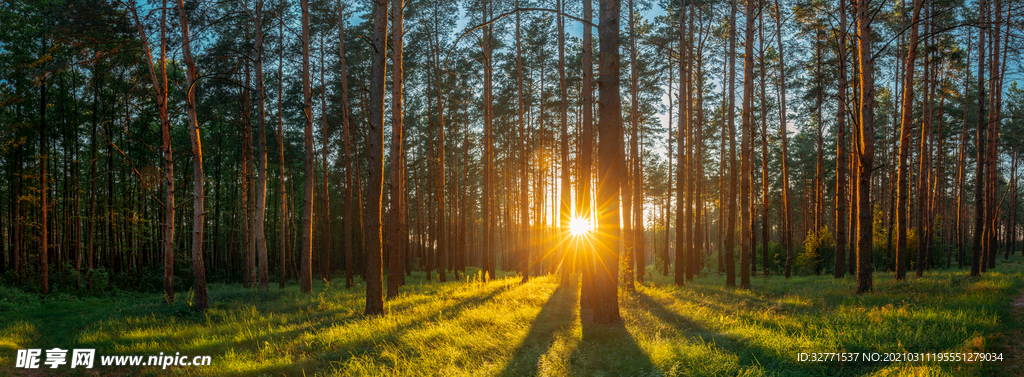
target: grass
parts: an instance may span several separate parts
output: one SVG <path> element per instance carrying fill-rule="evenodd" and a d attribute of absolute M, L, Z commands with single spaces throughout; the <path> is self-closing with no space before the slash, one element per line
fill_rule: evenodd
<path fill-rule="evenodd" d="M 210 285 L 211 309 L 198 315 L 189 311 L 186 293 L 173 305 L 162 304 L 160 294 L 143 294 L 115 299 L 72 300 L 44 303 L 27 310 L 4 313 L 0 328 L 0 375 L 18 375 L 26 371 L 12 368 L 17 348 L 96 348 L 98 355 L 153 355 L 159 352 L 214 356 L 210 367 L 124 368 L 96 366 L 94 372 L 130 375 L 278 376 L 283 375 L 457 375 L 694 376 L 743 375 L 997 375 L 1005 373 L 1003 363 L 925 362 L 901 363 L 869 362 L 798 362 L 799 352 L 942 352 L 969 351 L 1000 352 L 1006 335 L 1021 333 L 1022 325 L 1011 317 L 1010 304 L 1024 285 L 1024 263 L 1017 258 L 974 280 L 961 271 L 934 271 L 902 283 L 893 281 L 890 273 L 876 273 L 874 293 L 856 297 L 852 277 L 838 280 L 826 276 L 753 278 L 751 292 L 726 288 L 722 277 L 702 277 L 680 288 L 649 269 L 647 284 L 633 293 L 620 292 L 621 324 L 607 326 L 580 322 L 577 283 L 561 289 L 555 276 L 538 277 L 523 285 L 512 274 L 487 283 L 471 280 L 441 284 L 415 274 L 399 298 L 385 303 L 389 314 L 377 317 L 363 317 L 363 286 L 347 290 L 335 283 L 318 282 L 312 295 L 300 294 L 295 286 L 262 294 L 234 285 Z"/>

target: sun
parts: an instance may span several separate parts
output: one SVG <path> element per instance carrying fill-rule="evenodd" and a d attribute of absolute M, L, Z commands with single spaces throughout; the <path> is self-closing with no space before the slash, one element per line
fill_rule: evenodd
<path fill-rule="evenodd" d="M 569 231 L 571 235 L 577 237 L 582 236 L 588 233 L 592 230 L 592 226 L 589 220 L 585 218 L 579 217 L 574 216 L 569 223 Z"/>

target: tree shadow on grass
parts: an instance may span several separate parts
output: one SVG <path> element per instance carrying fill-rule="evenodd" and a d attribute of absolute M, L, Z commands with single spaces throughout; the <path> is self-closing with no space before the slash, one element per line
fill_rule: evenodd
<path fill-rule="evenodd" d="M 684 337 L 696 342 L 710 342 L 723 351 L 736 355 L 739 365 L 757 366 L 768 371 L 781 371 L 802 369 L 810 366 L 805 363 L 801 364 L 796 360 L 796 355 L 781 355 L 777 351 L 728 335 L 706 328 L 689 318 L 679 314 L 665 306 L 659 301 L 638 290 L 635 295 L 639 309 L 646 311 L 677 330 Z"/>
<path fill-rule="evenodd" d="M 534 320 L 529 331 L 511 359 L 500 374 L 502 376 L 528 376 L 537 375 L 541 357 L 547 353 L 558 336 L 571 331 L 575 318 L 574 310 L 578 301 L 576 293 L 578 289 L 576 283 L 566 287 L 560 286 L 556 288 Z"/>
<path fill-rule="evenodd" d="M 660 374 L 649 356 L 639 345 L 634 337 L 626 327 L 623 320 L 612 324 L 601 324 L 592 322 L 587 315 L 581 314 L 582 337 L 569 359 L 569 374 L 575 376 L 643 376 Z"/>

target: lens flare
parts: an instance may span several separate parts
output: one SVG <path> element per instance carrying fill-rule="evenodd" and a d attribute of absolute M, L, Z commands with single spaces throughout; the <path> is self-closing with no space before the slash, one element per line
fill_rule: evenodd
<path fill-rule="evenodd" d="M 572 236 L 582 236 L 590 232 L 592 229 L 591 223 L 588 219 L 580 217 L 573 217 L 569 223 L 569 231 Z"/>

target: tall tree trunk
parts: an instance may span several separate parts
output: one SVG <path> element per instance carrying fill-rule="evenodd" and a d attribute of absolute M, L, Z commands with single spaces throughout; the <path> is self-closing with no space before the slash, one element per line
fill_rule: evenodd
<path fill-rule="evenodd" d="M 386 62 L 388 4 L 386 0 L 375 0 L 373 15 L 373 51 L 370 63 L 371 69 L 369 111 L 369 122 L 367 127 L 366 150 L 366 157 L 368 169 L 368 179 L 366 188 L 367 206 L 364 222 L 364 251 L 366 255 L 367 285 L 365 314 L 370 315 L 384 314 L 383 299 L 382 232 L 381 219 L 383 180 L 383 132 Z"/>
<path fill-rule="evenodd" d="M 398 289 L 404 273 L 402 240 L 406 238 L 404 211 L 401 198 L 405 193 L 404 181 L 403 140 L 403 83 L 404 0 L 393 0 L 392 7 L 392 68 L 392 137 L 390 171 L 391 188 L 390 199 L 390 230 L 391 240 L 389 247 L 388 284 L 387 299 L 398 298 Z"/>
<path fill-rule="evenodd" d="M 325 80 L 326 72 L 326 60 L 324 55 L 326 48 L 324 41 L 324 34 L 320 34 L 320 78 L 321 94 L 320 98 L 321 106 L 321 136 L 322 140 L 321 151 L 321 158 L 323 166 L 322 189 L 320 197 L 321 209 L 318 214 L 321 232 L 320 241 L 320 277 L 327 282 L 331 282 L 331 263 L 332 233 L 330 209 L 330 192 L 329 181 L 328 148 L 330 144 L 327 132 L 327 126 L 326 84 Z"/>
<path fill-rule="evenodd" d="M 860 91 L 859 128 L 858 163 L 858 188 L 857 192 L 858 208 L 858 225 L 859 235 L 857 253 L 857 293 L 865 293 L 872 290 L 872 282 L 873 264 L 872 257 L 873 213 L 870 194 L 871 188 L 871 179 L 874 162 L 874 65 L 871 46 L 871 20 L 869 12 L 869 0 L 858 0 L 857 6 L 858 16 L 859 39 Z"/>
<path fill-rule="evenodd" d="M 592 58 L 593 52 L 592 27 L 585 24 L 583 28 L 582 59 L 583 70 L 581 79 L 582 83 L 582 114 L 580 156 L 580 175 L 578 195 L 579 215 L 595 226 L 597 225 L 597 219 L 593 218 L 592 203 L 591 197 L 592 193 L 593 141 L 593 65 Z M 594 280 L 594 254 L 587 244 L 583 244 L 577 261 L 582 268 L 582 280 L 585 282 Z M 592 305 L 595 291 L 593 284 L 582 284 L 580 294 L 580 308 L 588 308 Z M 583 0 L 583 18 L 588 21 L 593 21 L 592 4 L 591 0 Z"/>
<path fill-rule="evenodd" d="M 999 160 L 998 145 L 1000 123 L 999 100 L 999 95 L 1002 90 L 1001 84 L 1002 78 L 1000 71 L 1000 40 L 1002 17 L 1001 0 L 994 0 L 993 4 L 988 12 L 986 19 L 990 21 L 988 27 L 995 28 L 991 35 L 992 50 L 989 68 L 989 91 L 988 136 L 987 157 L 988 171 L 986 177 L 988 181 L 986 188 L 988 192 L 988 207 L 992 212 L 987 214 L 988 230 L 987 234 L 988 242 L 985 252 L 987 268 L 994 268 L 998 243 L 997 233 L 999 217 L 999 200 L 997 191 L 998 185 L 998 164 Z M 994 16 L 994 21 L 990 19 Z"/>
<path fill-rule="evenodd" d="M 688 82 L 685 78 L 687 74 L 685 52 L 687 48 L 685 29 L 685 9 L 682 1 L 680 1 L 679 15 L 680 19 L 678 31 L 679 37 L 679 65 L 680 77 L 679 114 L 677 136 L 679 144 L 676 169 L 677 173 L 676 200 L 676 219 L 675 277 L 674 281 L 676 285 L 683 285 L 688 276 L 686 267 L 690 259 L 690 243 L 687 238 L 689 228 L 690 230 L 689 205 L 686 201 L 686 197 L 684 173 L 686 172 L 686 160 L 688 153 L 684 152 L 684 146 L 689 144 L 687 127 L 689 114 L 687 107 L 689 100 L 687 93 Z"/>
<path fill-rule="evenodd" d="M 257 0 L 255 16 L 255 42 L 256 56 L 255 63 L 257 107 L 258 115 L 257 124 L 259 135 L 259 142 L 256 159 L 257 170 L 256 187 L 255 230 L 254 234 L 256 251 L 258 261 L 259 291 L 266 292 L 269 288 L 268 263 L 265 231 L 264 230 L 265 223 L 267 180 L 266 125 L 265 92 L 263 70 L 263 0 Z"/>
<path fill-rule="evenodd" d="M 354 202 L 354 181 L 354 171 L 357 165 L 352 152 L 352 139 L 350 133 L 350 112 L 348 100 L 347 66 L 346 61 L 344 27 L 344 10 L 340 0 L 337 1 L 338 12 L 339 38 L 339 59 L 341 80 L 342 132 L 346 165 L 345 214 L 343 225 L 342 241 L 344 249 L 346 289 L 350 289 L 354 283 L 354 269 L 352 229 L 353 219 L 356 215 L 356 206 Z"/>
<path fill-rule="evenodd" d="M 314 168 L 313 145 L 311 84 L 310 77 L 309 57 L 310 51 L 310 29 L 308 0 L 301 0 L 302 12 L 302 60 L 303 90 L 304 142 L 304 153 L 305 175 L 303 201 L 302 234 L 300 278 L 300 290 L 305 293 L 312 293 L 312 222 L 313 200 L 313 179 L 315 172 Z"/>
<path fill-rule="evenodd" d="M 48 234 L 49 226 L 47 218 L 48 218 L 49 207 L 47 201 L 47 172 L 48 158 L 46 110 L 48 104 L 47 99 L 47 92 L 48 88 L 47 77 L 47 72 L 44 72 L 40 79 L 41 81 L 39 85 L 40 95 L 39 152 L 40 208 L 41 214 L 40 225 L 40 250 L 39 254 L 40 272 L 40 290 L 41 294 L 45 295 L 49 294 L 49 278 Z M 44 55 L 47 51 L 45 39 L 42 45 Z"/>
<path fill-rule="evenodd" d="M 970 276 L 978 276 L 983 269 L 981 265 L 982 258 L 981 251 L 981 243 L 985 224 L 984 220 L 988 214 L 984 200 L 984 196 L 986 182 L 985 178 L 985 145 L 983 134 L 985 129 L 984 108 L 985 74 L 984 70 L 985 62 L 985 40 L 986 32 L 984 16 L 987 5 L 987 0 L 979 0 L 979 14 L 978 59 L 977 74 L 978 78 L 977 87 L 977 101 L 976 154 L 977 164 L 975 174 L 975 228 L 972 242 L 971 269 Z"/>
<path fill-rule="evenodd" d="M 897 221 L 895 280 L 904 280 L 907 266 L 907 225 L 907 209 L 909 198 L 909 174 L 907 158 L 911 147 L 910 143 L 913 111 L 915 63 L 917 53 L 919 22 L 923 0 L 915 0 L 911 23 L 911 31 L 908 48 L 908 52 L 905 63 L 901 116 L 900 147 L 898 161 L 898 194 L 896 214 Z"/>
<path fill-rule="evenodd" d="M 175 202 L 172 147 L 170 137 L 170 121 L 167 109 L 166 39 L 166 24 L 167 16 L 165 0 L 162 7 L 161 36 L 160 64 L 158 69 L 153 63 L 152 52 L 144 26 L 138 16 L 134 1 L 129 3 L 131 13 L 139 35 L 151 81 L 156 91 L 154 94 L 161 126 L 161 152 L 164 164 L 164 180 L 165 196 L 163 205 L 164 215 L 161 226 L 163 238 L 161 242 L 164 268 L 163 275 L 164 301 L 169 303 L 174 301 L 173 278 L 174 252 L 173 245 Z M 93 238 L 90 234 L 90 250 L 89 269 L 92 269 L 91 251 L 93 247 Z M 90 211 L 90 220 L 94 215 L 94 199 Z M 93 111 L 94 123 L 96 115 L 96 109 L 94 105 Z M 94 129 L 93 143 L 97 142 Z M 94 228 L 90 225 L 91 235 Z M 93 83 L 98 86 L 98 81 Z M 92 149 L 95 152 L 95 144 Z M 95 188 L 93 183 L 93 193 Z"/>
<path fill-rule="evenodd" d="M 252 138 L 253 132 L 250 116 L 251 107 L 250 100 L 250 69 L 247 59 L 239 57 L 240 64 L 244 67 L 239 74 L 240 78 L 239 108 L 241 128 L 243 143 L 241 177 L 243 184 L 243 211 L 244 221 L 243 278 L 243 287 L 248 288 L 253 287 L 255 283 L 255 272 L 256 268 L 254 235 L 255 221 L 255 191 L 253 179 L 252 164 L 249 163 L 253 158 Z M 249 32 L 246 28 L 245 38 L 249 39 Z M 216 263 L 211 267 L 216 271 Z"/>
<path fill-rule="evenodd" d="M 755 24 L 755 0 L 747 0 L 746 14 L 744 69 L 743 116 L 742 124 L 743 130 L 741 138 L 741 169 L 740 208 L 742 220 L 740 288 L 750 289 L 750 267 L 752 226 L 751 221 L 751 171 L 752 133 L 754 129 L 752 104 L 753 96 L 753 47 Z"/>
<path fill-rule="evenodd" d="M 723 100 L 721 104 L 721 132 L 719 166 L 719 201 L 717 230 L 718 236 L 718 243 L 716 247 L 718 254 L 718 275 L 725 273 L 724 246 L 726 229 L 725 225 L 726 213 L 726 203 L 729 196 L 727 178 L 726 174 L 728 168 L 726 156 L 727 122 L 726 120 L 728 113 L 726 101 L 726 93 L 723 92 Z M 727 79 L 728 67 L 729 62 L 727 49 L 723 45 L 723 51 L 724 55 L 723 62 L 723 80 Z M 671 164 L 671 153 L 668 160 Z M 669 87 L 671 90 L 671 80 Z M 671 103 L 669 108 L 671 111 Z"/>
<path fill-rule="evenodd" d="M 599 182 L 597 198 L 600 206 L 598 217 L 598 232 L 606 240 L 600 243 L 595 252 L 597 261 L 592 283 L 594 288 L 595 300 L 593 307 L 593 321 L 597 323 L 616 323 L 621 321 L 618 308 L 618 259 L 617 252 L 620 246 L 619 235 L 619 198 L 617 194 L 619 182 L 623 177 L 622 171 L 623 159 L 621 105 L 619 86 L 620 69 L 619 51 L 620 41 L 619 36 L 620 4 L 619 0 L 600 0 L 599 41 L 600 46 L 599 61 L 599 128 L 598 178 Z"/>
<path fill-rule="evenodd" d="M 770 276 L 769 265 L 769 234 L 768 232 L 769 224 L 768 175 L 768 155 L 767 122 L 766 81 L 765 82 L 766 73 L 764 59 L 764 51 L 765 47 L 764 36 L 763 8 L 765 3 L 758 5 L 762 8 L 758 13 L 759 53 L 760 85 L 761 130 L 760 134 L 761 140 L 761 150 L 762 154 L 761 173 L 762 194 L 761 203 L 762 207 L 761 222 L 762 268 L 762 272 L 765 277 Z"/>
<path fill-rule="evenodd" d="M 284 289 L 287 277 L 286 271 L 287 259 L 290 249 L 288 246 L 288 212 L 287 193 L 285 181 L 285 168 L 283 128 L 284 128 L 283 115 L 284 100 L 283 93 L 283 56 L 284 48 L 283 43 L 278 52 L 278 125 L 279 125 L 277 134 L 279 166 L 280 215 L 279 220 L 279 251 L 280 255 L 279 278 L 279 288 Z M 283 22 L 279 22 L 278 35 L 279 33 L 279 39 L 283 41 Z M 343 100 L 343 106 L 347 106 L 347 101 Z M 344 63 L 342 63 L 342 70 L 344 73 Z"/>
<path fill-rule="evenodd" d="M 915 264 L 917 277 L 922 277 L 926 266 L 926 259 L 930 251 L 930 241 L 928 237 L 927 216 L 929 198 L 928 177 L 930 168 L 928 163 L 930 152 L 928 141 L 930 135 L 933 94 L 930 89 L 931 79 L 930 59 L 926 52 L 924 59 L 922 79 L 923 107 L 921 134 L 919 141 L 919 163 L 917 189 L 917 197 L 918 201 L 917 212 L 918 219 L 917 224 L 918 245 L 917 260 Z M 930 21 L 926 21 L 925 28 L 925 35 L 929 34 Z M 930 20 L 929 11 L 925 18 Z"/>
<path fill-rule="evenodd" d="M 630 144 L 630 152 L 632 164 L 633 192 L 633 221 L 634 235 L 626 235 L 627 239 L 632 239 L 633 250 L 634 269 L 637 283 L 643 284 L 645 266 L 644 241 L 643 202 L 642 198 L 643 184 L 643 173 L 641 169 L 639 146 L 639 130 L 638 87 L 637 44 L 634 16 L 634 0 L 629 0 L 630 14 L 630 40 L 631 78 L 631 121 L 632 132 Z"/>
<path fill-rule="evenodd" d="M 485 181 L 483 200 L 484 243 L 483 248 L 483 269 L 485 273 L 484 280 L 495 278 L 494 247 L 495 247 L 494 236 L 496 210 L 493 206 L 494 202 L 494 163 L 493 140 L 492 75 L 491 28 L 489 24 L 483 28 L 483 40 L 484 90 L 483 96 L 484 108 L 484 127 L 485 131 L 484 144 L 484 161 L 482 165 L 484 169 Z M 489 20 L 488 0 L 483 0 L 481 4 L 482 10 L 482 20 Z"/>
<path fill-rule="evenodd" d="M 202 311 L 208 308 L 205 269 L 203 257 L 203 234 L 205 222 L 203 158 L 201 141 L 196 111 L 195 90 L 195 83 L 198 79 L 194 61 L 191 51 L 188 21 L 185 12 L 184 0 L 178 0 L 178 10 L 182 35 L 182 53 L 186 66 L 187 73 L 186 82 L 186 104 L 190 138 L 193 156 L 193 212 L 192 235 L 192 263 L 194 282 L 194 308 L 198 311 Z"/>
<path fill-rule="evenodd" d="M 669 246 L 671 223 L 671 217 L 669 207 L 671 207 L 673 174 L 673 122 L 672 111 L 674 107 L 672 101 L 672 86 L 674 82 L 674 76 L 675 68 L 671 62 L 671 55 L 668 63 L 669 79 L 668 92 L 669 102 L 668 109 L 669 113 L 668 122 L 668 133 L 667 137 L 668 149 L 668 183 L 666 192 L 665 211 L 665 241 L 663 253 L 662 270 L 664 276 L 668 276 L 669 267 L 670 261 Z"/>
<path fill-rule="evenodd" d="M 435 81 L 438 123 L 436 131 L 437 149 L 433 152 L 437 159 L 432 159 L 436 166 L 434 173 L 437 207 L 436 219 L 437 223 L 437 252 L 436 256 L 437 260 L 438 276 L 440 282 L 447 282 L 446 272 L 448 267 L 448 248 L 449 250 L 447 225 L 445 166 L 445 110 L 443 100 L 443 77 L 441 73 L 441 60 L 440 56 L 441 46 L 438 38 L 439 32 L 435 29 L 432 52 Z M 439 16 L 435 10 L 435 19 Z"/>
<path fill-rule="evenodd" d="M 966 153 L 966 142 L 968 134 L 967 119 L 968 96 L 963 94 L 962 108 L 964 109 L 962 117 L 961 130 L 959 137 L 959 144 L 956 186 L 957 199 L 956 210 L 957 211 L 955 227 L 958 269 L 963 267 L 964 247 L 964 218 L 966 214 L 965 189 Z M 965 67 L 970 67 L 970 55 L 972 50 L 970 45 L 972 28 L 967 28 L 968 32 L 967 39 L 967 57 L 965 61 Z M 964 75 L 964 93 L 967 93 L 970 85 L 970 75 Z"/>
<path fill-rule="evenodd" d="M 838 10 L 840 14 L 840 29 L 838 33 L 839 43 L 837 52 L 838 56 L 838 83 L 837 138 L 836 172 L 837 182 L 835 199 L 836 213 L 836 234 L 835 241 L 836 245 L 833 274 L 835 278 L 842 278 L 846 271 L 847 232 L 846 225 L 847 210 L 846 205 L 847 201 L 846 194 L 846 165 L 845 146 L 847 91 L 847 76 L 846 72 L 847 56 L 847 27 L 846 8 L 847 0 L 838 0 Z"/>
<path fill-rule="evenodd" d="M 637 215 L 642 209 L 642 203 L 634 202 L 639 196 L 641 188 L 640 184 L 634 185 L 634 181 L 629 178 L 637 179 L 641 176 L 638 170 L 632 168 L 638 165 L 638 117 L 638 71 L 636 55 L 636 32 L 634 16 L 634 0 L 628 0 L 630 47 L 629 48 L 630 60 L 630 126 L 631 133 L 628 163 L 632 176 L 627 175 L 622 186 L 622 195 L 624 215 L 623 220 L 624 226 L 623 241 L 626 245 L 623 256 L 623 284 L 627 291 L 635 291 L 634 276 L 642 266 L 633 265 L 638 259 L 636 252 L 638 244 L 642 245 L 642 238 L 637 239 L 635 227 L 642 233 L 642 214 Z M 641 221 L 636 221 L 638 216 Z"/>
<path fill-rule="evenodd" d="M 696 220 L 698 216 L 696 212 L 694 183 L 695 179 L 694 145 L 696 142 L 694 132 L 695 110 L 693 85 L 694 67 L 694 32 L 694 15 L 696 11 L 692 2 L 687 6 L 689 20 L 685 23 L 686 27 L 685 65 L 685 89 L 680 91 L 686 101 L 686 134 L 685 138 L 686 150 L 686 169 L 678 176 L 686 181 L 685 194 L 685 222 L 684 227 L 687 252 L 686 279 L 690 281 L 699 273 L 699 253 L 697 246 L 698 241 L 696 235 L 698 225 Z"/>
<path fill-rule="evenodd" d="M 728 57 L 729 62 L 727 83 L 728 91 L 728 116 L 729 150 L 730 182 L 726 207 L 728 211 L 728 216 L 726 228 L 725 252 L 726 268 L 726 286 L 735 287 L 735 258 L 734 254 L 735 240 L 736 214 L 738 210 L 736 205 L 737 189 L 737 170 L 735 147 L 735 66 L 736 25 L 737 0 L 730 0 L 730 17 Z"/>
<path fill-rule="evenodd" d="M 558 44 L 559 88 L 561 109 L 560 124 L 560 156 L 561 174 L 559 200 L 559 234 L 567 234 L 571 215 L 571 188 L 569 166 L 568 112 L 568 99 L 565 66 L 565 21 L 563 16 L 565 0 L 557 0 L 557 9 L 559 13 L 557 16 Z M 569 250 L 566 244 L 557 251 L 562 261 L 563 272 L 569 272 L 569 265 L 568 260 Z"/>
<path fill-rule="evenodd" d="M 523 67 L 522 55 L 521 26 L 520 13 L 516 12 L 515 34 L 517 95 L 517 119 L 518 131 L 520 183 L 518 200 L 520 201 L 520 228 L 523 234 L 518 247 L 523 254 L 521 267 L 522 283 L 526 283 L 530 277 L 532 237 L 530 237 L 529 212 L 527 194 L 529 190 L 528 169 L 528 157 L 526 153 L 526 132 L 524 114 L 523 82 L 525 73 Z M 560 286 L 565 287 L 569 283 L 566 278 L 560 281 Z M 519 8 L 519 1 L 516 0 L 516 7 Z M 464 145 L 464 150 L 468 150 L 468 145 Z"/>

